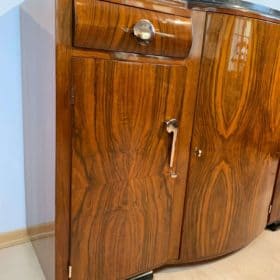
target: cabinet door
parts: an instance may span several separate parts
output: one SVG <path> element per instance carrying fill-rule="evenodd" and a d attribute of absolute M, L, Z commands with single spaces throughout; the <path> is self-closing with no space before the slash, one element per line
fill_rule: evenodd
<path fill-rule="evenodd" d="M 73 91 L 75 96 L 73 133 L 71 211 L 71 263 L 73 267 L 73 279 L 109 280 L 120 279 L 150 270 L 178 257 L 179 249 L 186 176 L 185 166 L 187 157 L 184 141 L 185 130 L 180 129 L 182 105 L 184 96 L 186 71 L 185 66 L 174 66 L 134 63 L 97 59 L 78 59 L 73 59 Z M 167 134 L 165 121 L 174 118 L 178 120 L 179 130 L 175 153 L 175 169 L 178 177 L 171 178 L 169 165 L 174 134 Z"/>
<path fill-rule="evenodd" d="M 279 147 L 280 133 L 280 93 L 279 89 L 280 41 L 280 26 L 266 22 L 240 17 L 217 14 L 208 14 L 202 62 L 200 85 L 198 96 L 192 143 L 192 156 L 188 181 L 181 258 L 186 261 L 199 261 L 219 256 L 236 250 L 247 244 L 265 228 L 278 164 L 278 158 L 275 153 Z"/>

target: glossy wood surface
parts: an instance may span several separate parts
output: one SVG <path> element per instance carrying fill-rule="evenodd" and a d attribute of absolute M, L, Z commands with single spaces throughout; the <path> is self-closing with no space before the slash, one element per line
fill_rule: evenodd
<path fill-rule="evenodd" d="M 165 264 L 168 260 L 177 259 L 179 254 L 183 201 L 186 179 L 186 171 L 180 163 L 186 162 L 184 131 L 180 129 L 176 157 L 177 178 L 171 178 L 169 164 L 171 145 L 171 138 L 167 132 L 163 121 L 175 118 L 180 122 L 185 89 L 186 67 L 122 62 L 97 59 L 73 59 L 73 88 L 75 97 L 72 170 L 71 237 L 71 261 L 74 265 L 73 272 L 73 279 L 124 279 L 130 275 L 137 274 Z"/>
<path fill-rule="evenodd" d="M 74 46 L 78 47 L 127 52 L 174 57 L 187 57 L 192 43 L 192 23 L 190 18 L 186 18 L 132 7 L 99 1 L 79 0 L 75 0 Z M 154 25 L 155 31 L 155 36 L 148 45 L 142 45 L 132 33 L 133 26 L 141 19 L 147 19 Z"/>
<path fill-rule="evenodd" d="M 213 258 L 236 250 L 252 241 L 265 227 L 279 159 L 275 154 L 280 140 L 279 80 L 280 30 L 279 25 L 261 21 L 239 17 L 216 14 L 208 15 L 201 69 L 201 74 L 195 118 L 192 143 L 192 150 L 193 154 L 189 168 L 189 176 L 186 197 L 186 203 L 181 253 L 181 260 L 191 262 Z M 202 150 L 202 157 L 197 157 L 194 152 L 196 147 Z"/>
<path fill-rule="evenodd" d="M 269 218 L 268 224 L 277 223 L 275 222 L 280 222 L 280 166 L 279 166 L 276 183 L 275 186 L 272 202 L 271 201 L 272 207 L 272 211 Z"/>

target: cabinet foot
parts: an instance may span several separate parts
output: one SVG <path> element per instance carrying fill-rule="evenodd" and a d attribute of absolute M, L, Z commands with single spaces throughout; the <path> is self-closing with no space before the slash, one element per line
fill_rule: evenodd
<path fill-rule="evenodd" d="M 280 220 L 279 222 L 273 223 L 267 226 L 267 230 L 268 229 L 272 231 L 280 230 Z"/>
<path fill-rule="evenodd" d="M 152 280 L 153 278 L 153 271 L 149 271 L 151 272 L 144 273 L 134 277 L 127 279 L 130 280 Z"/>

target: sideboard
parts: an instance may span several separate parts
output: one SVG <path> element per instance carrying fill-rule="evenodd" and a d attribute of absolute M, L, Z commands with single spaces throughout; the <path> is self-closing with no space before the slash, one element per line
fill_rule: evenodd
<path fill-rule="evenodd" d="M 154 270 L 169 265 L 196 263 L 214 259 L 241 249 L 261 234 L 268 224 L 278 225 L 280 218 L 280 181 L 279 177 L 280 139 L 280 12 L 239 1 L 239 6 L 223 1 L 141 0 L 81 0 L 33 1 L 27 0 L 23 5 L 21 18 L 23 45 L 23 86 L 27 219 L 31 238 L 47 279 L 102 280 L 151 279 Z M 36 228 L 42 238 L 32 236 Z"/>

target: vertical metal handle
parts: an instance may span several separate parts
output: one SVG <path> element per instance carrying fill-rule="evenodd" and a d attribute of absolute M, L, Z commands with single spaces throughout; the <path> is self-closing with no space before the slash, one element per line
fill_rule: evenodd
<path fill-rule="evenodd" d="M 177 176 L 176 172 L 173 170 L 174 166 L 174 161 L 176 146 L 177 137 L 178 133 L 178 121 L 175 119 L 170 119 L 172 120 L 165 121 L 166 127 L 167 132 L 170 134 L 172 133 L 173 135 L 171 153 L 169 166 L 171 170 L 171 176 L 172 178 L 176 178 Z"/>

